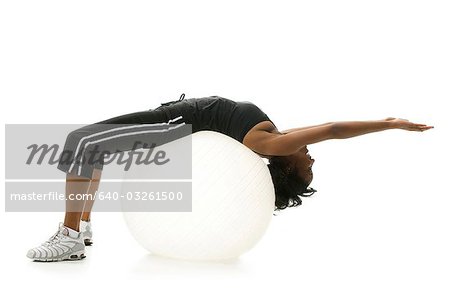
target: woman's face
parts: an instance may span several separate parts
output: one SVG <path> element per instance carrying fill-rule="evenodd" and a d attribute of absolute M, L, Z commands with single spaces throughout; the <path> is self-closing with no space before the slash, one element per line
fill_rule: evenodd
<path fill-rule="evenodd" d="M 313 165 L 315 160 L 311 158 L 311 157 L 308 152 L 308 148 L 305 146 L 301 148 L 297 151 L 297 152 L 291 155 L 286 157 L 289 161 L 291 166 L 296 168 L 298 172 L 296 173 L 299 177 L 303 178 L 308 185 L 312 182 L 313 178 L 312 165 Z"/>

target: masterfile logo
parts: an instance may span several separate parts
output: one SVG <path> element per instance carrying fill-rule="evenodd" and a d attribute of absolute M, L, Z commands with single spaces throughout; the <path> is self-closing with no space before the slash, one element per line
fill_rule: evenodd
<path fill-rule="evenodd" d="M 5 200 L 5 211 L 65 211 L 65 200 L 96 200 L 96 211 L 191 211 L 192 181 L 192 127 L 188 124 L 175 124 L 167 125 L 163 128 L 153 128 L 150 134 L 148 127 L 124 131 L 124 125 L 102 125 L 95 139 L 77 135 L 85 125 L 49 124 L 6 124 L 5 129 Z M 100 170 L 102 178 L 99 189 L 93 194 L 86 194 L 92 198 L 79 198 L 78 194 L 68 194 L 66 188 L 67 174 L 78 174 L 82 178 L 88 168 Z M 71 181 L 72 187 L 77 183 Z"/>

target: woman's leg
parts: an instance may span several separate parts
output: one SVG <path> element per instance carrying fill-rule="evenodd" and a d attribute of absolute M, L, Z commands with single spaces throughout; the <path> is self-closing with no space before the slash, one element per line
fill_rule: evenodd
<path fill-rule="evenodd" d="M 115 131 L 121 133 L 130 131 L 125 128 L 129 125 L 137 124 L 164 123 L 168 121 L 166 114 L 162 111 L 143 111 L 119 116 L 102 121 L 79 129 L 69 134 L 64 149 L 71 153 L 71 159 L 64 164 L 60 162 L 58 166 L 59 169 L 67 172 L 66 179 L 66 198 L 82 197 L 84 196 L 91 200 L 66 200 L 66 211 L 64 221 L 64 225 L 73 229 L 79 231 L 80 219 L 89 220 L 94 200 L 94 196 L 100 183 L 101 170 L 88 165 L 92 170 L 92 174 L 88 176 L 76 171 L 78 165 L 74 165 L 75 154 L 83 150 L 85 143 L 82 143 L 83 139 L 86 141 L 94 141 L 106 136 L 112 136 L 108 131 Z M 130 150 L 126 148 L 111 148 L 112 153 L 121 150 Z M 117 129 L 113 126 L 107 125 L 126 125 L 123 130 Z M 140 128 L 133 128 L 132 131 L 136 130 Z"/>
<path fill-rule="evenodd" d="M 93 177 L 89 186 L 87 193 L 91 196 L 91 200 L 86 201 L 86 202 L 84 206 L 83 212 L 81 216 L 81 220 L 86 221 L 90 221 L 90 217 L 92 209 L 95 199 L 95 195 L 98 189 L 100 183 L 101 175 L 101 170 L 97 169 L 95 169 L 93 173 Z"/>
<path fill-rule="evenodd" d="M 83 176 L 76 172 L 68 173 L 66 179 L 66 197 L 80 198 L 85 197 L 85 200 L 70 200 L 66 201 L 66 211 L 64 225 L 78 231 L 80 220 L 89 221 L 94 201 L 95 194 L 99 187 L 102 169 L 93 168 L 90 177 Z M 165 113 L 166 112 L 153 110 L 133 113 L 112 118 L 81 128 L 82 134 L 75 133 L 75 146 L 86 135 L 93 134 L 97 135 L 88 140 L 95 141 L 103 137 L 101 130 L 109 129 L 105 127 L 96 127 L 96 125 L 124 125 L 139 124 L 143 125 L 148 124 L 163 124 L 168 122 L 177 123 L 183 123 L 183 119 L 179 117 L 169 119 Z M 130 150 L 132 146 L 132 142 L 123 142 L 127 137 L 122 137 L 112 144 L 107 144 L 103 142 L 98 143 L 100 150 L 103 149 L 113 152 Z M 133 141 L 136 138 L 144 141 L 152 136 L 156 136 L 146 129 L 144 130 L 135 126 L 132 130 Z M 184 135 L 177 136 L 170 133 L 163 141 L 159 136 L 160 142 L 165 143 Z M 115 126 L 111 128 L 116 131 L 118 135 L 127 135 L 126 133 L 131 131 L 125 128 L 117 131 Z M 152 132 L 152 128 L 161 130 L 161 126 L 148 127 Z M 144 131 L 142 135 L 134 135 L 140 130 Z M 110 138 L 113 137 L 110 133 L 106 135 Z"/>
<path fill-rule="evenodd" d="M 81 218 L 89 220 L 93 202 L 89 197 L 93 197 L 100 181 L 100 174 L 103 167 L 103 153 L 112 153 L 128 151 L 144 147 L 144 144 L 153 144 L 157 146 L 185 136 L 190 133 L 184 125 L 186 123 L 183 117 L 178 113 L 169 116 L 165 111 L 158 109 L 151 111 L 145 111 L 121 116 L 80 128 L 70 133 L 67 138 L 63 153 L 64 158 L 60 158 L 58 168 L 66 173 L 66 211 L 64 223 L 50 239 L 41 245 L 31 249 L 27 253 L 27 257 L 35 260 L 48 261 L 55 261 L 85 258 L 85 245 L 83 235 L 79 232 Z M 104 126 L 110 124 L 119 124 L 119 126 Z M 96 159 L 88 159 L 92 156 Z M 134 146 L 139 143 L 139 147 Z"/>
<path fill-rule="evenodd" d="M 95 194 L 99 186 L 101 175 L 101 170 L 97 169 L 94 169 L 92 179 L 87 178 L 71 174 L 68 174 L 66 178 L 66 198 L 79 196 L 85 196 L 85 200 L 66 201 L 66 212 L 64 221 L 64 225 L 73 229 L 79 232 L 79 226 L 80 220 L 89 221 L 90 219 L 90 215 L 95 199 Z"/>
<path fill-rule="evenodd" d="M 88 194 L 89 188 L 91 184 L 91 179 L 75 175 L 76 174 L 67 174 L 66 179 L 66 210 L 64 222 L 64 226 L 68 227 L 76 231 L 79 231 L 79 226 L 82 213 L 83 213 L 84 207 L 87 201 L 86 198 L 86 194 Z M 73 198 L 75 200 L 70 200 Z"/>

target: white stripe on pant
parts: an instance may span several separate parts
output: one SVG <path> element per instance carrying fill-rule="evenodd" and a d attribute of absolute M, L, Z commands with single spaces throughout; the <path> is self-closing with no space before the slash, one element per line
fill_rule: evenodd
<path fill-rule="evenodd" d="M 181 115 L 166 122 L 149 124 L 142 124 L 127 126 L 111 129 L 106 130 L 99 132 L 93 133 L 83 137 L 78 141 L 75 152 L 73 156 L 73 160 L 70 165 L 68 172 L 72 172 L 77 162 L 83 162 L 81 160 L 77 161 L 77 156 L 79 153 L 81 147 L 81 153 L 80 157 L 83 157 L 84 151 L 89 145 L 116 138 L 133 135 L 145 133 L 159 133 L 172 130 L 180 127 L 185 125 L 185 121 L 175 126 L 165 129 L 154 130 L 140 131 L 135 131 L 127 133 L 122 133 L 120 131 L 128 130 L 133 129 L 142 129 L 142 128 L 159 126 L 168 125 L 182 119 Z M 117 132 L 122 134 L 120 134 L 100 139 L 97 139 L 107 134 L 113 132 Z M 81 165 L 78 165 L 78 169 L 77 174 L 80 175 L 81 171 Z M 83 145 L 84 141 L 87 143 Z"/>

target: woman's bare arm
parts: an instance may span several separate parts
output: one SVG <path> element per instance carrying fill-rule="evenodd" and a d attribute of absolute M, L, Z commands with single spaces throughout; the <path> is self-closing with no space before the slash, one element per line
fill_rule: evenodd
<path fill-rule="evenodd" d="M 329 123 L 325 123 L 318 125 L 310 126 L 295 128 L 285 130 L 281 131 L 280 132 L 280 133 L 285 134 L 291 133 L 296 131 L 300 131 L 306 129 L 308 129 L 321 126 L 331 124 L 331 122 L 327 122 Z"/>
<path fill-rule="evenodd" d="M 301 148 L 307 145 L 316 143 L 331 139 L 343 139 L 386 130 L 391 129 L 401 129 L 413 131 L 425 131 L 434 127 L 423 124 L 416 124 L 403 119 L 393 118 L 385 118 L 387 119 L 372 121 L 355 121 L 333 122 L 292 131 L 283 135 L 279 135 L 261 131 L 259 136 L 253 136 L 259 138 L 259 142 L 255 142 L 253 149 L 258 152 L 265 155 L 284 156 L 293 154 Z"/>

